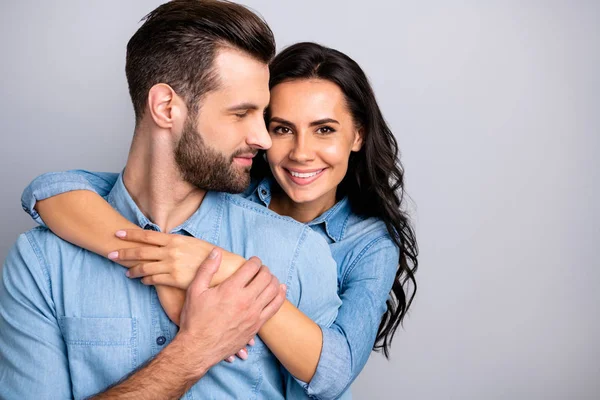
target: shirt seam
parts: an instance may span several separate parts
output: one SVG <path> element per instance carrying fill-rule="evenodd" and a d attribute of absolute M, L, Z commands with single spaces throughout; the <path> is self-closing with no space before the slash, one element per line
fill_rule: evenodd
<path fill-rule="evenodd" d="M 32 231 L 42 231 L 47 229 L 42 227 L 41 227 L 37 227 L 25 233 L 25 235 L 31 248 L 36 256 L 40 268 L 41 268 L 45 283 L 48 287 L 44 287 L 44 291 L 46 291 L 46 295 L 53 301 L 52 287 L 49 270 L 48 270 L 46 261 L 36 240 L 33 236 Z M 52 306 L 52 311 L 55 318 L 57 318 L 56 311 Z"/>
<path fill-rule="evenodd" d="M 341 282 L 341 286 L 345 285 L 346 280 L 356 267 L 359 261 L 361 261 L 365 254 L 376 244 L 385 239 L 390 237 L 386 234 L 381 236 L 374 239 L 365 246 L 355 258 L 344 273 Z"/>
<path fill-rule="evenodd" d="M 291 261 L 286 281 L 286 285 L 289 289 L 293 276 L 293 275 L 296 270 L 296 263 L 298 258 L 300 254 L 300 250 L 305 241 L 308 234 L 308 229 L 311 229 L 307 226 L 305 226 L 302 231 L 295 249 L 294 254 Z M 294 300 L 296 300 L 296 306 L 299 305 L 300 301 L 298 292 L 298 298 Z"/>

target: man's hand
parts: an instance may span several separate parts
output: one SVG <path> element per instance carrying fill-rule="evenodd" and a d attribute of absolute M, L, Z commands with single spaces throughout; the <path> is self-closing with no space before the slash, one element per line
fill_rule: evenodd
<path fill-rule="evenodd" d="M 178 399 L 214 365 L 239 350 L 255 336 L 261 326 L 279 310 L 285 299 L 285 285 L 280 285 L 278 281 L 256 257 L 251 258 L 235 273 L 216 287 L 209 288 L 210 281 L 219 267 L 222 255 L 220 249 L 214 249 L 210 256 L 200 266 L 194 279 L 188 289 L 181 317 L 180 331 L 171 343 L 143 368 L 137 371 L 126 380 L 94 398 L 101 399 L 140 399 Z"/>
<path fill-rule="evenodd" d="M 201 352 L 203 360 L 208 360 L 211 366 L 236 352 L 247 344 L 256 334 L 262 325 L 278 311 L 285 299 L 285 285 L 280 285 L 276 277 L 271 274 L 266 266 L 262 266 L 261 262 L 257 257 L 253 257 L 242 265 L 239 270 L 216 287 L 209 288 L 210 281 L 220 265 L 222 253 L 216 247 L 209 257 L 201 265 L 194 280 L 188 288 L 186 299 L 181 315 L 180 331 L 178 336 L 192 344 Z"/>

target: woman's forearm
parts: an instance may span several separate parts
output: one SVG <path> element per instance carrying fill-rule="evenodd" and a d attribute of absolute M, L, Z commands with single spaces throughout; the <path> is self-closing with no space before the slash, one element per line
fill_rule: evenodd
<path fill-rule="evenodd" d="M 117 249 L 139 247 L 140 243 L 122 241 L 114 235 L 118 229 L 142 229 L 126 219 L 115 210 L 100 196 L 94 192 L 83 190 L 77 190 L 60 194 L 37 202 L 35 208 L 45 223 L 56 235 L 69 242 L 105 257 L 112 251 Z M 120 262 L 127 267 L 133 266 L 133 263 Z"/>
<path fill-rule="evenodd" d="M 278 312 L 262 326 L 258 333 L 260 337 L 286 369 L 295 377 L 305 382 L 310 382 L 315 373 L 320 357 L 323 340 L 322 332 L 319 326 L 292 304 L 287 299 Z"/>

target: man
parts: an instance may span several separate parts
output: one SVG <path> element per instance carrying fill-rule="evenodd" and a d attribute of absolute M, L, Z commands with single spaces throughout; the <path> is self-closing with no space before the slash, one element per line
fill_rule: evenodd
<path fill-rule="evenodd" d="M 339 302 L 336 292 L 336 268 L 325 242 L 308 227 L 277 216 L 250 202 L 221 192 L 240 192 L 248 185 L 251 162 L 258 149 L 267 149 L 271 143 L 262 117 L 269 100 L 267 64 L 276 51 L 271 30 L 259 17 L 240 5 L 218 1 L 175 1 L 162 5 L 148 15 L 142 27 L 133 36 L 127 46 L 126 72 L 136 117 L 136 126 L 127 164 L 107 199 L 122 215 L 143 228 L 196 236 L 248 258 L 258 254 L 276 277 L 288 286 L 287 299 L 319 324 L 334 320 Z M 220 261 L 219 251 L 203 264 L 188 291 L 179 331 L 161 309 L 155 289 L 125 277 L 122 269 L 110 261 L 59 239 L 41 226 L 21 235 L 6 260 L 0 284 L 0 398 L 79 398 L 98 394 L 98 398 L 179 398 L 189 389 L 186 398 L 282 398 L 284 389 L 280 364 L 258 339 L 247 361 L 231 365 L 218 362 L 241 348 L 278 309 L 284 298 L 276 278 L 253 257 L 237 273 L 214 289 L 207 286 Z M 308 273 L 314 259 L 319 261 L 319 271 Z M 277 249 L 273 249 L 269 240 L 276 234 L 279 240 Z M 83 188 L 75 183 L 71 189 Z"/>

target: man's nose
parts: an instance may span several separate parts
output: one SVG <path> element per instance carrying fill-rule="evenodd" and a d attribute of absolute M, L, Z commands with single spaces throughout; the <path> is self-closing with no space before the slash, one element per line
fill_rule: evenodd
<path fill-rule="evenodd" d="M 249 134 L 248 134 L 246 142 L 250 147 L 261 150 L 266 150 L 270 148 L 272 144 L 271 138 L 267 130 L 264 119 L 261 115 L 260 119 L 254 124 Z"/>

